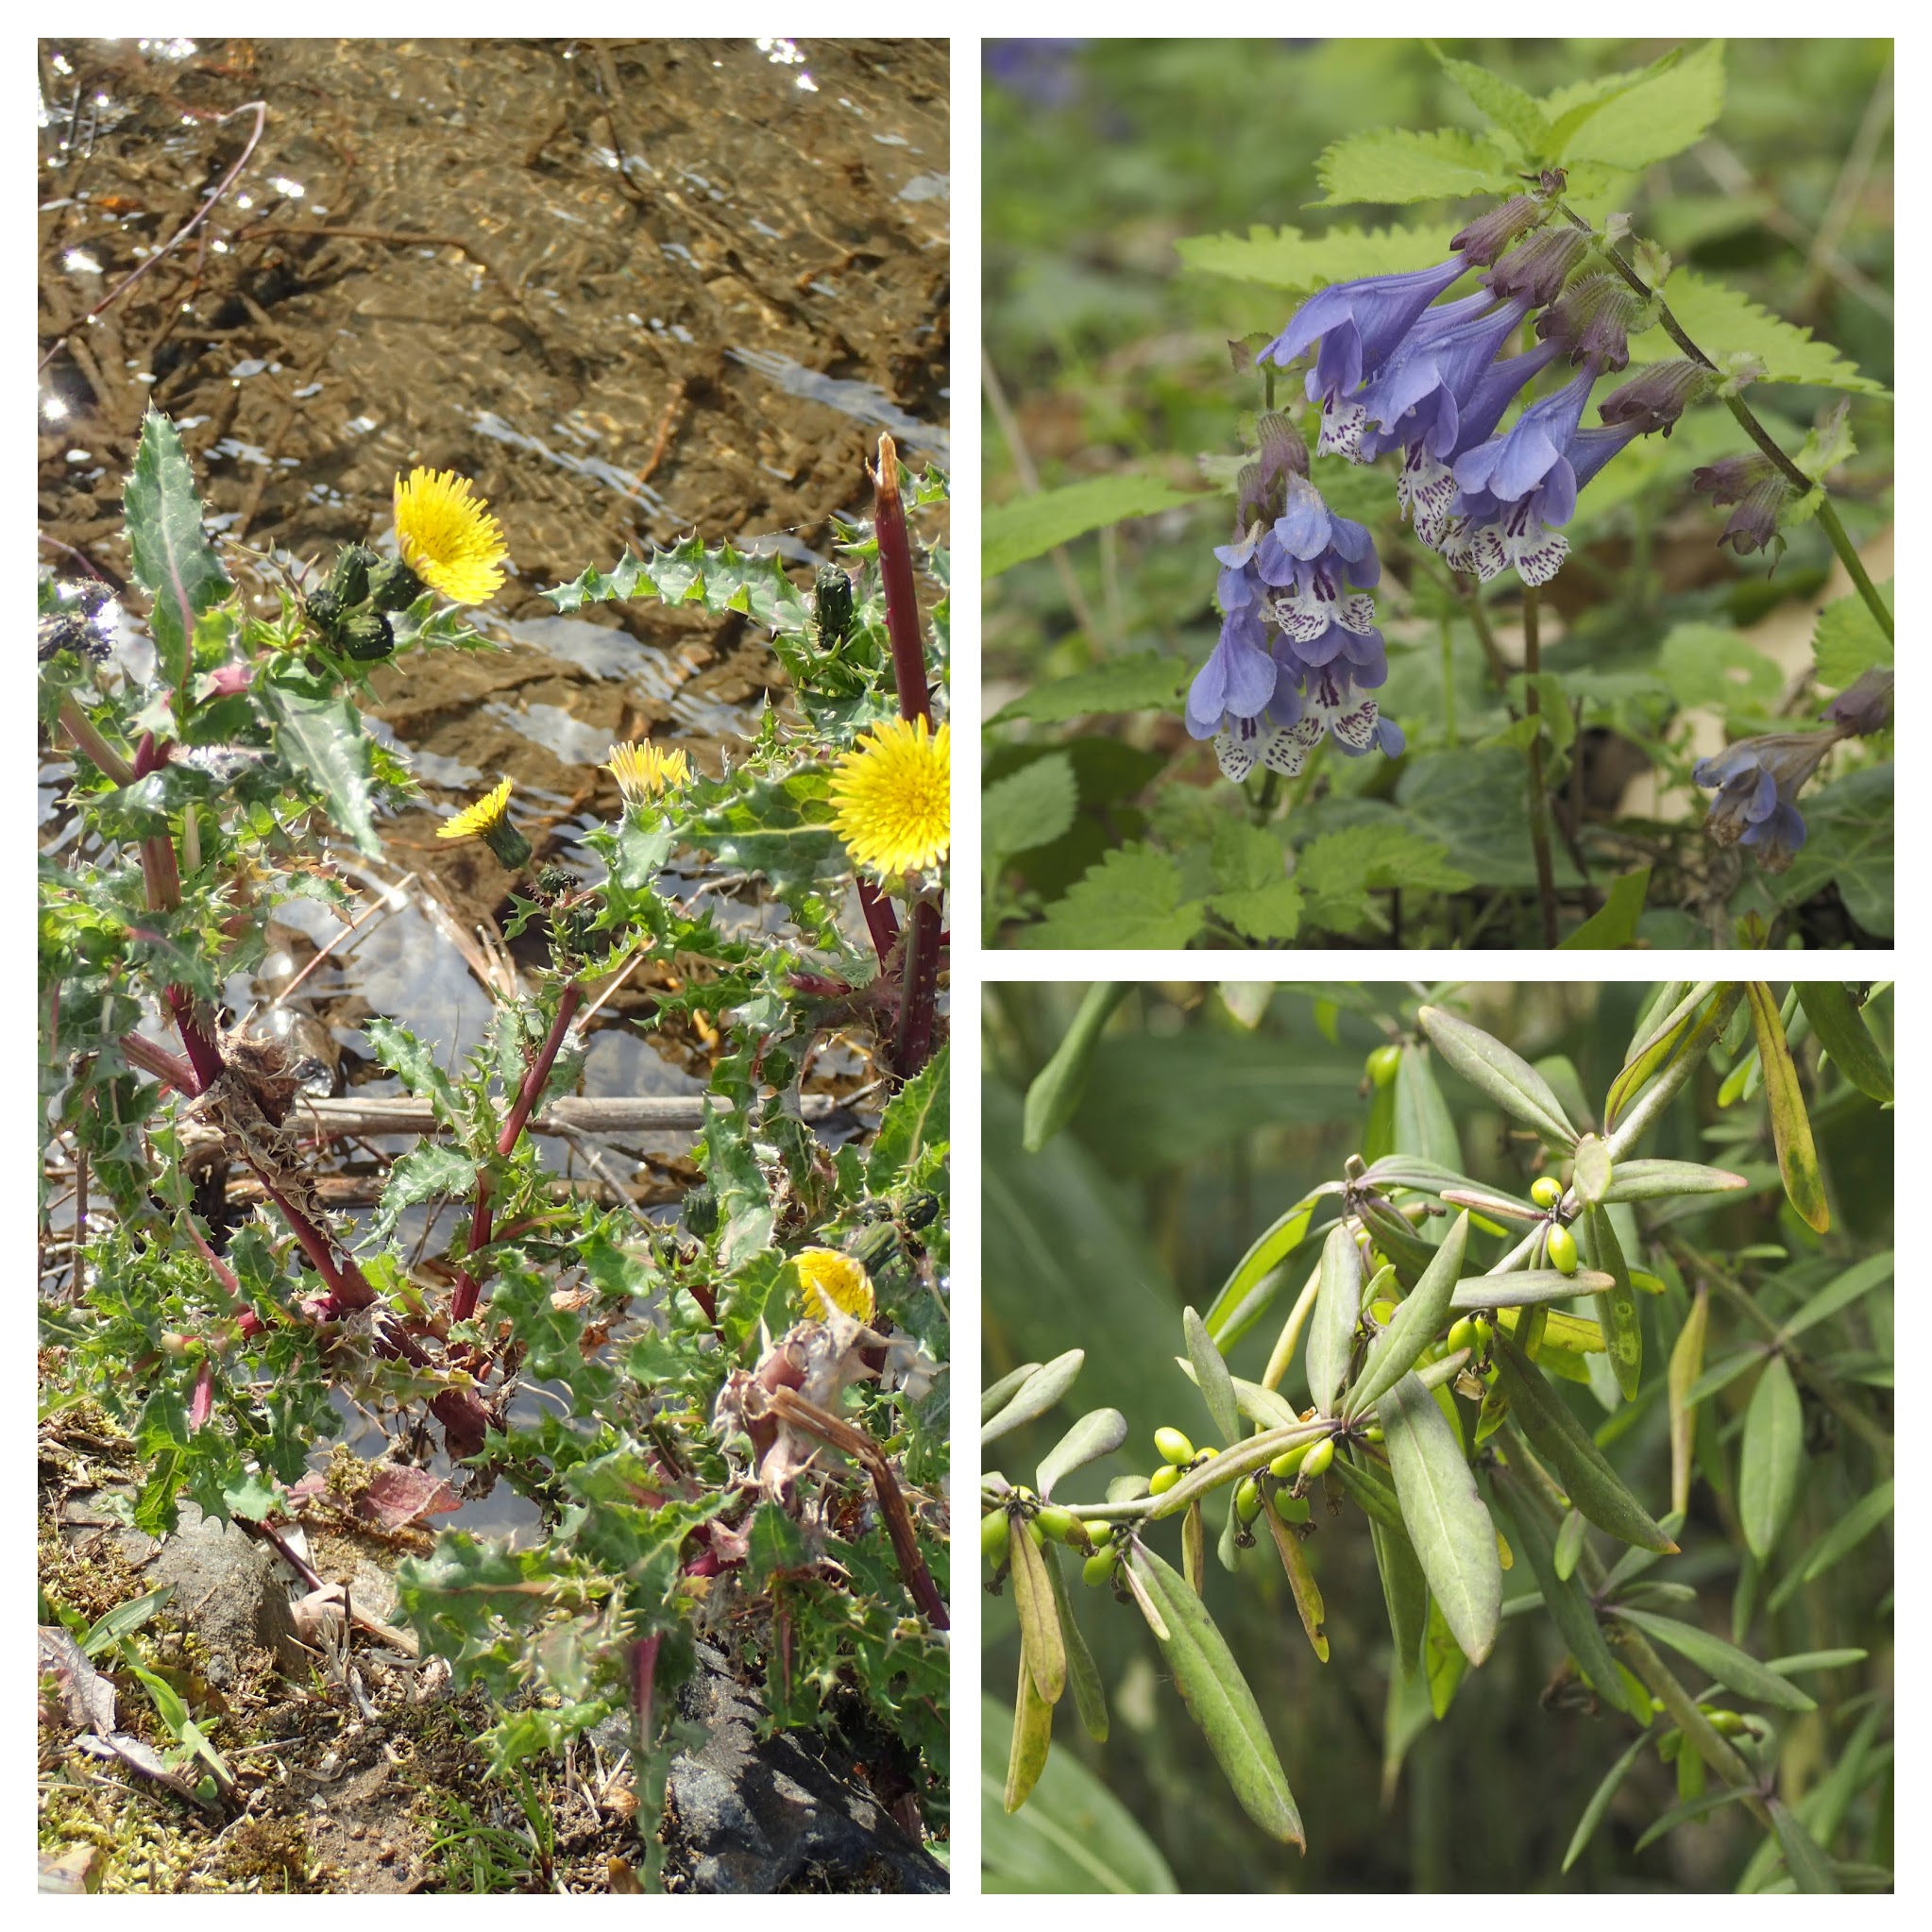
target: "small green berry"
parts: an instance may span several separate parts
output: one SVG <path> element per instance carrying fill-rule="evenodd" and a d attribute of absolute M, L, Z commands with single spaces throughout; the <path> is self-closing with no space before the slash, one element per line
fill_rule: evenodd
<path fill-rule="evenodd" d="M 1096 1550 L 1104 1548 L 1112 1542 L 1114 1532 L 1112 1523 L 1103 1521 L 1095 1523 L 1091 1523 L 1086 1526 L 1088 1539 L 1091 1546 Z"/>
<path fill-rule="evenodd" d="M 1082 1580 L 1088 1586 L 1096 1587 L 1106 1585 L 1111 1577 L 1115 1562 L 1114 1555 L 1110 1551 L 1102 1551 L 1087 1558 L 1082 1566 Z"/>
<path fill-rule="evenodd" d="M 1306 1522 L 1311 1513 L 1308 1500 L 1304 1498 L 1296 1498 L 1285 1488 L 1277 1491 L 1273 1499 L 1276 1511 L 1281 1519 L 1292 1524 Z"/>
<path fill-rule="evenodd" d="M 1578 1252 L 1575 1238 L 1568 1228 L 1559 1224 L 1552 1224 L 1549 1230 L 1548 1245 L 1549 1259 L 1557 1270 L 1566 1275 L 1574 1275 L 1578 1267 Z"/>
<path fill-rule="evenodd" d="M 1475 1325 L 1468 1316 L 1458 1317 L 1452 1325 L 1447 1338 L 1449 1347 L 1451 1351 L 1473 1347 L 1475 1339 Z"/>
<path fill-rule="evenodd" d="M 1739 1713 L 1727 1709 L 1716 1709 L 1705 1712 L 1713 1730 L 1723 1736 L 1738 1736 L 1745 1728 L 1743 1718 Z"/>
<path fill-rule="evenodd" d="M 1242 1523 L 1252 1523 L 1259 1515 L 1261 1507 L 1261 1497 L 1258 1483 L 1251 1477 L 1243 1481 L 1237 1487 L 1235 1495 L 1235 1507 Z"/>
<path fill-rule="evenodd" d="M 1175 1486 L 1179 1480 L 1181 1472 L 1178 1466 L 1173 1464 L 1164 1464 L 1152 1473 L 1149 1479 L 1149 1493 L 1156 1496 L 1161 1495 Z"/>
<path fill-rule="evenodd" d="M 1045 1535 L 1063 1542 L 1070 1541 L 1076 1525 L 1076 1518 L 1066 1510 L 1054 1505 L 1041 1508 L 1034 1519 L 1036 1524 Z"/>
<path fill-rule="evenodd" d="M 1532 1184 L 1531 1196 L 1535 1204 L 1546 1209 L 1552 1208 L 1561 1200 L 1564 1191 L 1562 1183 L 1553 1177 L 1546 1175 L 1537 1178 Z"/>
<path fill-rule="evenodd" d="M 1195 1449 L 1189 1438 L 1178 1429 L 1164 1427 L 1155 1430 L 1154 1440 L 1157 1450 L 1167 1463 L 1176 1466 L 1185 1466 L 1195 1459 Z"/>
<path fill-rule="evenodd" d="M 1026 1532 L 1036 1548 L 1043 1549 L 1046 1542 L 1046 1534 L 1038 1519 L 1027 1519 L 1025 1526 Z"/>
<path fill-rule="evenodd" d="M 1395 1080 L 1400 1063 L 1401 1050 L 1398 1044 L 1388 1043 L 1375 1049 L 1366 1057 L 1365 1069 L 1368 1077 L 1376 1088 L 1385 1088 Z"/>
<path fill-rule="evenodd" d="M 1309 1451 L 1310 1445 L 1302 1445 L 1284 1451 L 1268 1465 L 1268 1473 L 1277 1479 L 1285 1480 L 1294 1476 L 1298 1470 L 1304 1458 Z"/>
<path fill-rule="evenodd" d="M 1303 1484 L 1323 1474 L 1332 1463 L 1334 1454 L 1334 1442 L 1331 1435 L 1321 1439 L 1313 1445 L 1302 1461 L 1300 1474 Z"/>
<path fill-rule="evenodd" d="M 1012 1492 L 1015 1497 L 1024 1501 L 1031 1501 L 1035 1500 L 1035 1494 L 1030 1488 L 1024 1485 L 1016 1485 Z"/>
<path fill-rule="evenodd" d="M 1488 1353 L 1495 1331 L 1493 1323 L 1485 1316 L 1477 1316 L 1472 1324 L 1476 1346 L 1479 1353 L 1484 1355 Z"/>
<path fill-rule="evenodd" d="M 980 1529 L 982 1551 L 989 1561 L 996 1566 L 1006 1560 L 1009 1550 L 1011 1518 L 1003 1508 L 996 1508 L 982 1517 Z"/>
<path fill-rule="evenodd" d="M 1365 1442 L 1372 1444 L 1381 1444 L 1385 1439 L 1385 1432 L 1381 1425 L 1371 1425 L 1363 1432 L 1363 1437 Z"/>

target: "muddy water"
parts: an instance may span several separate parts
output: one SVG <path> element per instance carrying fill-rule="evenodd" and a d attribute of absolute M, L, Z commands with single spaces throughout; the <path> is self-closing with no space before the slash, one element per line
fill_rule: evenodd
<path fill-rule="evenodd" d="M 339 544 L 387 533 L 393 476 L 419 463 L 469 475 L 508 530 L 514 574 L 481 623 L 506 650 L 380 672 L 373 728 L 410 746 L 429 798 L 445 809 L 511 774 L 532 832 L 568 863 L 578 833 L 616 808 L 599 761 L 613 739 L 652 735 L 714 771 L 766 702 L 784 703 L 784 676 L 754 627 L 638 602 L 560 618 L 538 590 L 693 530 L 810 566 L 831 557 L 831 518 L 866 514 L 865 457 L 885 427 L 914 462 L 948 463 L 948 68 L 944 43 L 909 42 L 46 41 L 40 42 L 40 530 L 119 585 L 128 575 L 119 500 L 144 409 L 163 409 L 181 430 L 217 530 L 288 559 L 330 558 Z M 438 1041 L 476 1043 L 489 1002 L 417 909 L 382 914 L 304 988 L 358 1076 L 359 1018 L 381 1010 Z M 407 813 L 383 827 L 393 873 L 431 874 L 461 923 L 487 923 L 506 883 L 481 847 L 436 844 L 440 809 Z M 704 1042 L 624 1027 L 621 998 L 593 1039 L 586 1092 L 682 1093 L 703 1083 Z M 263 101 L 263 135 L 233 185 L 195 232 L 96 317 L 87 312 L 189 222 L 246 147 Z M 298 964 L 331 927 L 280 934 Z"/>

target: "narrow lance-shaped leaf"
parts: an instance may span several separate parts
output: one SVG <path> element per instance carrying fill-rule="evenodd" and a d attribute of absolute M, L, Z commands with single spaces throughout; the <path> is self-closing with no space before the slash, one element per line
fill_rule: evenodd
<path fill-rule="evenodd" d="M 1043 1771 L 1050 1752 L 1053 1704 L 1039 1695 L 1023 1644 L 1013 1730 L 1004 1797 L 1004 1808 L 1009 1816 L 1024 1805 Z"/>
<path fill-rule="evenodd" d="M 164 681 L 178 694 L 186 693 L 195 619 L 233 588 L 205 534 L 193 471 L 173 422 L 151 409 L 144 417 L 133 470 L 125 488 L 126 531 L 136 580 L 152 597 L 148 624 Z"/>
<path fill-rule="evenodd" d="M 1691 988 L 1634 1046 L 1605 1096 L 1604 1122 L 1611 1129 L 1617 1126 L 1626 1106 L 1651 1078 L 1669 1060 L 1696 1023 L 1698 1009 L 1713 990 L 1714 982 L 1703 982 Z"/>
<path fill-rule="evenodd" d="M 1224 1446 L 1233 1446 L 1244 1434 L 1239 1405 L 1226 1362 L 1195 1310 L 1190 1305 L 1183 1311 L 1183 1327 L 1189 1357 L 1195 1370 L 1196 1384 Z"/>
<path fill-rule="evenodd" d="M 1263 1508 L 1263 1516 L 1282 1562 L 1304 1630 L 1318 1660 L 1325 1664 L 1330 1657 L 1330 1645 L 1324 1630 L 1325 1610 L 1322 1596 L 1311 1571 L 1300 1540 L 1294 1528 L 1280 1520 L 1278 1512 L 1271 1506 Z"/>
<path fill-rule="evenodd" d="M 1671 1453 L 1671 1510 L 1679 1518 L 1686 1515 L 1697 1413 L 1689 1393 L 1702 1377 L 1708 1315 L 1708 1286 L 1701 1283 L 1672 1350 L 1668 1374 L 1669 1420 Z"/>
<path fill-rule="evenodd" d="M 1459 1444 L 1432 1394 L 1411 1374 L 1385 1394 L 1378 1407 L 1403 1518 L 1424 1574 L 1453 1635 L 1472 1663 L 1481 1664 L 1494 1642 L 1500 1608 L 1500 1565 L 1493 1528 Z"/>
<path fill-rule="evenodd" d="M 1178 1690 L 1208 1741 L 1245 1810 L 1257 1825 L 1280 1840 L 1305 1846 L 1302 1824 L 1278 1754 L 1252 1693 L 1219 1632 L 1198 1598 L 1157 1554 L 1136 1540 L 1127 1553 L 1127 1567 L 1169 1630 L 1161 1648 Z"/>
<path fill-rule="evenodd" d="M 1814 1710 L 1815 1703 L 1808 1695 L 1740 1650 L 1696 1625 L 1617 1603 L 1610 1612 L 1653 1639 L 1678 1652 L 1718 1682 L 1744 1697 L 1778 1708 L 1797 1712 Z"/>
<path fill-rule="evenodd" d="M 1778 1798 L 1767 1800 L 1778 1843 L 1798 1893 L 1835 1894 L 1842 1890 L 1830 1861 L 1807 1831 L 1800 1819 Z"/>
<path fill-rule="evenodd" d="M 1392 1321 L 1372 1348 L 1363 1372 L 1349 1391 L 1342 1412 L 1347 1419 L 1355 1419 L 1414 1365 L 1447 1320 L 1465 1255 L 1469 1219 L 1466 1212 L 1458 1216 L 1414 1291 L 1399 1305 Z"/>
<path fill-rule="evenodd" d="M 1410 1043 L 1401 1047 L 1394 1086 L 1394 1151 L 1398 1154 L 1413 1154 L 1446 1166 L 1453 1166 L 1462 1157 L 1454 1121 L 1439 1090 L 1426 1053 L 1417 1044 Z"/>
<path fill-rule="evenodd" d="M 1509 1409 L 1535 1450 L 1558 1475 L 1573 1506 L 1589 1520 L 1626 1542 L 1668 1554 L 1677 1548 L 1619 1479 L 1587 1432 L 1538 1369 L 1507 1335 L 1499 1332 L 1493 1340 L 1500 1383 L 1508 1399 Z"/>
<path fill-rule="evenodd" d="M 1745 1176 L 1698 1163 L 1663 1160 L 1635 1160 L 1617 1164 L 1603 1199 L 1606 1204 L 1681 1195 L 1696 1195 L 1744 1190 L 1750 1185 Z"/>
<path fill-rule="evenodd" d="M 1612 1368 L 1619 1390 L 1626 1401 L 1635 1401 L 1641 1386 L 1643 1342 L 1641 1320 L 1629 1271 L 1613 1224 L 1605 1207 L 1593 1204 L 1585 1209 L 1583 1223 L 1585 1260 L 1592 1268 L 1609 1275 L 1615 1284 L 1602 1304 L 1602 1324 Z"/>
<path fill-rule="evenodd" d="M 1816 1232 L 1829 1231 L 1830 1216 L 1806 1110 L 1776 1002 L 1768 984 L 1749 982 L 1746 991 L 1764 1075 L 1765 1088 L 1785 1191 L 1796 1212 Z"/>
<path fill-rule="evenodd" d="M 1831 1568 L 1890 1516 L 1894 1506 L 1895 1479 L 1888 1479 L 1856 1503 L 1802 1555 L 1794 1568 L 1782 1579 L 1769 1601 L 1768 1609 L 1776 1614 L 1801 1584 L 1814 1581 Z"/>
<path fill-rule="evenodd" d="M 1042 1552 L 1066 1649 L 1068 1680 L 1075 1694 L 1076 1705 L 1084 1728 L 1096 1742 L 1106 1742 L 1110 1728 L 1103 1682 L 1070 1601 L 1058 1550 L 1051 1547 Z"/>
<path fill-rule="evenodd" d="M 1025 1104 L 1022 1144 L 1028 1153 L 1038 1152 L 1072 1119 L 1085 1090 L 1093 1055 L 1108 1018 L 1130 989 L 1125 983 L 1096 982 L 1088 989 L 1074 1021 L 1053 1056 L 1029 1086 Z"/>
<path fill-rule="evenodd" d="M 1423 1006 L 1417 1021 L 1449 1065 L 1507 1112 L 1566 1148 L 1575 1147 L 1579 1138 L 1548 1081 L 1526 1061 L 1490 1035 L 1445 1009 Z"/>
<path fill-rule="evenodd" d="M 1795 1502 L 1804 1459 L 1803 1406 L 1788 1367 L 1781 1356 L 1773 1356 L 1761 1375 L 1748 1409 L 1741 1449 L 1738 1486 L 1738 1510 L 1747 1543 L 1761 1563 L 1771 1558 Z"/>
<path fill-rule="evenodd" d="M 1804 981 L 1797 984 L 1799 1001 L 1820 1041 L 1843 1074 L 1857 1089 L 1883 1105 L 1893 1099 L 1892 1074 L 1859 1008 L 1843 984 L 1837 981 Z"/>
<path fill-rule="evenodd" d="M 1082 1416 L 1039 1464 L 1036 1474 L 1037 1489 L 1042 1500 L 1051 1498 L 1055 1485 L 1067 1474 L 1118 1449 L 1126 1440 L 1128 1431 L 1125 1416 L 1115 1409 L 1100 1409 Z"/>
<path fill-rule="evenodd" d="M 1893 1254 L 1889 1251 L 1856 1263 L 1800 1307 L 1782 1326 L 1779 1336 L 1785 1341 L 1829 1318 L 1891 1277 L 1894 1263 Z"/>
<path fill-rule="evenodd" d="M 1429 1621 L 1431 1602 L 1428 1585 L 1407 1529 L 1386 1525 L 1379 1517 L 1370 1516 L 1369 1529 L 1391 1630 L 1393 1646 L 1400 1676 L 1412 1677 L 1419 1665 Z"/>
<path fill-rule="evenodd" d="M 1606 1295 L 1616 1286 L 1613 1276 L 1585 1268 L 1568 1276 L 1553 1269 L 1526 1269 L 1466 1279 L 1457 1284 L 1450 1302 L 1453 1309 L 1463 1312 L 1541 1305 L 1578 1295 Z"/>
<path fill-rule="evenodd" d="M 1605 1198 L 1613 1178 L 1613 1171 L 1606 1143 L 1595 1134 L 1587 1134 L 1579 1142 L 1575 1155 L 1572 1185 L 1579 1200 L 1586 1205 L 1601 1202 Z"/>
<path fill-rule="evenodd" d="M 1325 1183 L 1293 1205 L 1254 1242 L 1223 1286 L 1204 1317 L 1209 1331 L 1220 1346 L 1231 1346 L 1264 1311 L 1275 1291 L 1262 1295 L 1263 1285 L 1293 1250 L 1305 1239 L 1315 1208 L 1324 1195 L 1341 1192 L 1337 1183 Z"/>
<path fill-rule="evenodd" d="M 1015 1606 L 1024 1647 L 1039 1693 L 1049 1703 L 1058 1703 L 1066 1686 L 1066 1651 L 1042 1551 L 1034 1544 L 1026 1523 L 1015 1520 L 1010 1540 L 1011 1570 Z"/>
<path fill-rule="evenodd" d="M 1651 1739 L 1647 1734 L 1640 1733 L 1618 1758 L 1598 1787 L 1585 1807 L 1570 1841 L 1561 1870 L 1567 1873 L 1588 1844 L 1626 1775 Z"/>
<path fill-rule="evenodd" d="M 1333 1399 L 1347 1369 L 1361 1306 L 1362 1260 L 1353 1236 L 1345 1222 L 1330 1230 L 1323 1249 L 1319 1295 L 1306 1342 L 1306 1362 L 1312 1399 L 1319 1415 L 1331 1415 Z"/>
<path fill-rule="evenodd" d="M 989 1420 L 1001 1410 L 1031 1377 L 1039 1372 L 1042 1364 L 1028 1363 L 1021 1365 L 983 1390 L 981 1400 L 982 1422 Z"/>
<path fill-rule="evenodd" d="M 1077 1378 L 1084 1362 L 1084 1351 L 1073 1348 L 1041 1367 L 1024 1382 L 1006 1407 L 982 1426 L 981 1440 L 983 1446 L 1039 1417 L 1054 1407 Z"/>
<path fill-rule="evenodd" d="M 1189 1586 L 1197 1597 L 1204 1587 L 1205 1572 L 1205 1531 L 1202 1508 L 1198 1500 L 1189 1505 L 1182 1523 L 1182 1543 L 1184 1576 Z"/>

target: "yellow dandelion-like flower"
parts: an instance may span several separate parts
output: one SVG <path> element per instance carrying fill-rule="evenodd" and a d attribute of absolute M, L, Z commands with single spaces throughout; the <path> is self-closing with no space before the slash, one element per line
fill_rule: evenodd
<path fill-rule="evenodd" d="M 477 604 L 494 596 L 504 580 L 501 566 L 509 551 L 504 529 L 474 494 L 471 482 L 450 471 L 432 472 L 418 466 L 405 482 L 398 475 L 394 485 L 394 510 L 398 544 L 404 560 L 427 585 L 455 603 Z"/>
<path fill-rule="evenodd" d="M 647 741 L 611 745 L 606 768 L 613 773 L 628 806 L 639 806 L 669 789 L 687 783 L 690 773 L 687 756 L 681 747 L 665 751 Z"/>
<path fill-rule="evenodd" d="M 824 1248 L 806 1248 L 793 1258 L 801 1280 L 803 1304 L 807 1316 L 822 1320 L 834 1306 L 856 1320 L 870 1326 L 875 1308 L 874 1291 L 864 1265 L 853 1257 Z"/>
<path fill-rule="evenodd" d="M 936 865 L 950 848 L 950 725 L 930 732 L 926 719 L 913 720 L 892 720 L 877 725 L 841 758 L 834 773 L 831 795 L 838 811 L 833 823 L 856 864 L 886 877 Z"/>
<path fill-rule="evenodd" d="M 437 829 L 437 837 L 451 840 L 481 836 L 505 868 L 515 872 L 529 861 L 533 848 L 509 821 L 508 805 L 513 783 L 507 777 L 483 798 L 457 813 Z"/>

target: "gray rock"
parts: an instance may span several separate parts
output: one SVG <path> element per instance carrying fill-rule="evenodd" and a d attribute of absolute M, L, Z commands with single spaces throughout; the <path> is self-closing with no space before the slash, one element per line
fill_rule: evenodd
<path fill-rule="evenodd" d="M 701 1644 L 698 1669 L 679 1694 L 682 1715 L 709 1732 L 703 1748 L 672 1760 L 664 1831 L 669 1876 L 681 1877 L 692 1891 L 735 1894 L 801 1891 L 934 1893 L 949 1890 L 949 1874 L 898 1823 L 817 1735 L 798 1730 L 759 1738 L 764 1710 L 754 1692 L 735 1682 L 720 1652 Z"/>

